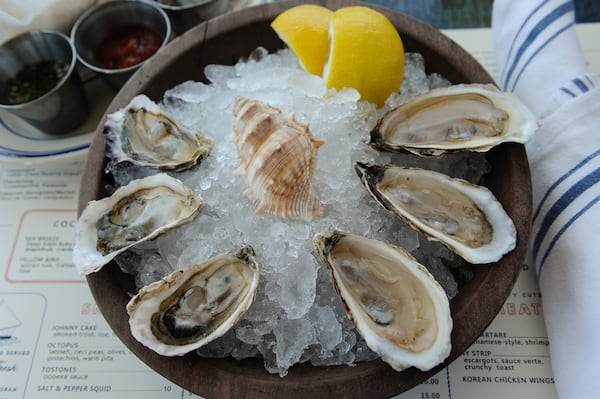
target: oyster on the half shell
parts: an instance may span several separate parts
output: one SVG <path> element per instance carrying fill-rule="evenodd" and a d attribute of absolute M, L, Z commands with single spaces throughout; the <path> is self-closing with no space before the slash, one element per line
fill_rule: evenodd
<path fill-rule="evenodd" d="M 538 126 L 536 117 L 515 94 L 498 90 L 495 86 L 479 84 L 460 84 L 445 88 L 435 89 L 414 98 L 385 113 L 379 120 L 371 133 L 370 145 L 376 148 L 391 151 L 405 150 L 421 156 L 438 156 L 446 152 L 465 150 L 484 152 L 503 142 L 511 142 L 526 143 L 535 132 Z"/>
<path fill-rule="evenodd" d="M 447 294 L 432 275 L 407 252 L 401 248 L 379 241 L 339 231 L 331 231 L 314 236 L 315 256 L 329 269 L 336 289 L 345 304 L 347 313 L 370 348 L 381 356 L 382 360 L 398 371 L 413 366 L 425 371 L 430 369 L 444 361 L 450 353 L 452 321 Z"/>
<path fill-rule="evenodd" d="M 162 173 L 131 181 L 128 185 L 119 188 L 111 196 L 88 203 L 77 221 L 75 242 L 73 252 L 73 262 L 81 274 L 88 274 L 98 270 L 120 253 L 141 242 L 155 238 L 168 230 L 192 220 L 199 213 L 203 206 L 203 201 L 179 180 Z"/>
<path fill-rule="evenodd" d="M 491 191 L 485 187 L 476 185 L 461 179 L 453 178 L 443 174 L 424 169 L 356 162 L 354 168 L 363 184 L 376 201 L 385 208 L 404 219 L 411 226 L 424 234 L 431 240 L 440 241 L 469 262 L 475 264 L 490 263 L 498 260 L 506 253 L 515 248 L 516 242 L 516 230 L 513 222 Z"/>
<path fill-rule="evenodd" d="M 200 162 L 209 155 L 212 149 L 214 140 L 209 137 L 205 137 L 195 130 L 182 124 L 146 96 L 142 95 L 136 95 L 127 106 L 107 116 L 103 132 L 106 143 L 106 154 L 111 160 L 107 168 L 115 164 L 126 161 L 140 166 L 144 166 L 160 170 L 169 170 L 180 171 L 191 167 Z"/>
<path fill-rule="evenodd" d="M 253 303 L 259 280 L 259 269 L 252 246 L 244 245 L 235 253 L 227 253 L 219 255 L 202 263 L 192 265 L 184 269 L 176 271 L 162 279 L 144 287 L 127 304 L 131 334 L 141 343 L 159 354 L 166 356 L 182 355 L 200 347 L 221 336 L 234 326 Z"/>

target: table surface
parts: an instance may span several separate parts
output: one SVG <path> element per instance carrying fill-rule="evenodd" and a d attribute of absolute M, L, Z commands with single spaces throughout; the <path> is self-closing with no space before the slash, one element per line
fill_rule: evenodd
<path fill-rule="evenodd" d="M 400 11 L 418 18 L 426 22 L 439 29 L 457 29 L 491 27 L 491 22 L 492 6 L 493 0 L 421 0 L 417 1 L 369 0 L 368 2 L 380 5 Z M 580 23 L 587 22 L 600 22 L 600 3 L 596 0 L 575 0 L 576 18 L 576 22 Z"/>

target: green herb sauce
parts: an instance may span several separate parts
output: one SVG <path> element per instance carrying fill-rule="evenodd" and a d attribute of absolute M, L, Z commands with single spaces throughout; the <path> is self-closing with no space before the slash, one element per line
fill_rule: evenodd
<path fill-rule="evenodd" d="M 14 105 L 31 101 L 47 93 L 55 87 L 67 73 L 68 66 L 54 61 L 46 61 L 48 60 L 25 66 L 12 78 L 8 82 L 8 103 Z"/>

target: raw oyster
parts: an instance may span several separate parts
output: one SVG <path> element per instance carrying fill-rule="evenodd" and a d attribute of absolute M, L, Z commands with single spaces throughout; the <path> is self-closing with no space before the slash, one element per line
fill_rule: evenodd
<path fill-rule="evenodd" d="M 134 164 L 161 170 L 169 170 L 180 171 L 195 165 L 208 156 L 213 146 L 213 139 L 201 135 L 193 129 L 185 126 L 179 122 L 145 95 L 136 95 L 127 106 L 107 116 L 104 128 L 104 134 L 106 145 L 106 154 L 112 161 L 107 165 L 107 169 L 120 162 L 128 161 Z"/>
<path fill-rule="evenodd" d="M 131 333 L 139 342 L 158 353 L 165 356 L 182 355 L 200 347 L 224 334 L 237 323 L 253 302 L 259 279 L 259 269 L 252 246 L 242 246 L 235 254 L 227 253 L 217 256 L 202 263 L 189 266 L 185 269 L 176 271 L 162 279 L 142 288 L 127 304 Z"/>
<path fill-rule="evenodd" d="M 465 150 L 484 152 L 501 143 L 507 141 L 525 143 L 534 133 L 538 126 L 536 117 L 515 94 L 498 90 L 495 86 L 476 84 L 460 84 L 445 88 L 435 89 L 414 98 L 385 113 L 379 120 L 371 133 L 370 145 L 376 148 L 392 151 L 405 150 L 423 156 L 438 156 L 446 152 Z"/>
<path fill-rule="evenodd" d="M 506 253 L 515 248 L 516 242 L 516 231 L 512 221 L 491 191 L 484 187 L 473 184 L 461 179 L 456 179 L 440 173 L 423 169 L 355 162 L 354 168 L 366 188 L 379 204 L 402 218 L 415 229 L 425 234 L 429 239 L 440 241 L 470 263 L 479 264 L 497 261 Z"/>
<path fill-rule="evenodd" d="M 238 156 L 242 161 L 242 165 L 234 172 L 244 176 L 247 184 L 244 194 L 256 205 L 256 214 L 267 213 L 287 218 L 309 221 L 322 213 L 319 197 L 312 185 L 312 178 L 316 164 L 317 150 L 325 141 L 313 137 L 307 125 L 298 122 L 293 115 L 285 117 L 281 110 L 257 100 L 238 97 L 235 99 L 233 128 L 235 135 L 234 141 L 238 149 Z"/>
<path fill-rule="evenodd" d="M 133 180 L 130 184 L 120 187 L 109 197 L 89 202 L 77 221 L 75 243 L 73 251 L 73 262 L 81 274 L 87 274 L 97 271 L 117 255 L 134 245 L 154 238 L 168 230 L 192 220 L 199 213 L 203 206 L 203 201 L 179 180 L 164 174 L 157 174 L 141 179 Z"/>
<path fill-rule="evenodd" d="M 381 356 L 382 360 L 398 371 L 413 366 L 425 371 L 443 362 L 450 353 L 452 322 L 448 299 L 444 290 L 423 265 L 419 264 L 410 254 L 401 248 L 379 241 L 339 231 L 331 231 L 314 236 L 314 247 L 317 258 L 328 267 L 336 289 L 345 304 L 347 313 L 370 348 Z"/>

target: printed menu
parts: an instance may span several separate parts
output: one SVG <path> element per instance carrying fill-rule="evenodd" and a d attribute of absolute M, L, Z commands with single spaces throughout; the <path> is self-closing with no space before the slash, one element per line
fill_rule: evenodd
<path fill-rule="evenodd" d="M 0 283 L 0 399 L 35 398 L 43 399 L 81 397 L 165 399 L 197 396 L 180 388 L 146 366 L 125 347 L 108 326 L 96 306 L 85 281 L 75 270 L 71 258 L 77 214 L 76 207 L 83 161 L 47 167 L 31 167 L 12 164 L 0 164 L 0 261 L 3 273 Z M 524 263 L 516 285 L 497 317 L 479 339 L 462 355 L 448 367 L 418 386 L 396 397 L 400 399 L 442 399 L 480 397 L 484 394 L 489 399 L 504 399 L 510 396 L 551 399 L 556 397 L 543 316 L 541 298 L 534 270 Z M 475 33 L 471 30 L 444 31 L 470 51 L 495 75 L 490 29 L 482 29 Z M 600 55 L 589 38 L 595 37 L 600 25 L 578 26 L 584 48 L 594 69 L 598 70 Z"/>

